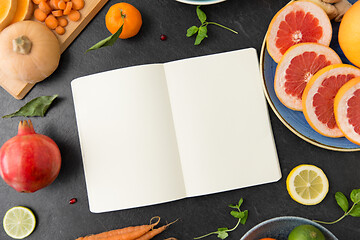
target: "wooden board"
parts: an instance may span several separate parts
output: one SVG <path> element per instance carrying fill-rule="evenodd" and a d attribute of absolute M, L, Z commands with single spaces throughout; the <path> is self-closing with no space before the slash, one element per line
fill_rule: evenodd
<path fill-rule="evenodd" d="M 82 18 L 77 22 L 72 22 L 71 20 L 66 28 L 66 33 L 61 36 L 55 34 L 58 38 L 60 43 L 61 51 L 62 53 L 66 49 L 79 34 L 91 20 L 108 1 L 109 0 L 85 0 L 85 4 L 84 8 L 80 11 Z M 9 79 L 4 76 L 4 73 L 0 73 L 0 86 L 4 88 L 7 92 L 17 99 L 22 99 L 32 88 L 35 84 L 26 83 L 20 80 Z"/>

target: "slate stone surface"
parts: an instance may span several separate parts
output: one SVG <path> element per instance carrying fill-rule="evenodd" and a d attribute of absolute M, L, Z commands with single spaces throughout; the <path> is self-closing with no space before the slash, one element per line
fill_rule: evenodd
<path fill-rule="evenodd" d="M 0 114 L 4 115 L 13 112 L 33 98 L 44 95 L 59 94 L 59 97 L 44 118 L 32 118 L 36 131 L 49 136 L 60 146 L 63 162 L 60 174 L 52 185 L 33 194 L 18 193 L 0 180 L 0 218 L 4 217 L 5 211 L 16 205 L 22 205 L 31 208 L 36 215 L 38 222 L 34 233 L 26 239 L 45 240 L 69 240 L 88 234 L 131 225 L 147 224 L 150 218 L 157 215 L 162 217 L 161 225 L 179 218 L 179 221 L 162 234 L 154 239 L 164 239 L 170 237 L 181 239 L 189 239 L 215 230 L 219 227 L 233 227 L 237 221 L 229 214 L 230 210 L 227 205 L 238 201 L 241 196 L 245 199 L 243 209 L 249 209 L 249 217 L 247 223 L 231 233 L 228 239 L 240 239 L 250 228 L 267 219 L 279 216 L 298 216 L 312 219 L 333 220 L 342 215 L 342 211 L 336 204 L 334 197 L 335 192 L 342 191 L 348 196 L 353 188 L 360 188 L 360 152 L 350 153 L 335 152 L 319 148 L 302 140 L 287 129 L 277 118 L 269 107 L 269 112 L 283 177 L 279 182 L 206 196 L 186 199 L 158 205 L 127 210 L 98 214 L 94 214 L 89 211 L 77 129 L 70 84 L 71 80 L 77 77 L 108 70 L 141 64 L 156 63 L 252 47 L 256 48 L 259 53 L 267 27 L 272 17 L 287 1 L 283 0 L 229 0 L 219 4 L 203 7 L 209 20 L 221 23 L 239 31 L 238 35 L 214 26 L 208 26 L 208 38 L 199 46 L 193 46 L 194 38 L 189 39 L 185 36 L 187 27 L 199 24 L 195 11 L 195 6 L 187 5 L 171 0 L 127 0 L 141 11 L 144 23 L 139 34 L 134 38 L 117 42 L 114 46 L 85 54 L 86 49 L 109 35 L 104 22 L 105 15 L 110 6 L 118 1 L 110 0 L 63 54 L 58 69 L 45 81 L 36 85 L 22 101 L 13 99 L 5 90 L 0 89 Z M 330 186 L 328 195 L 318 206 L 303 206 L 293 201 L 288 195 L 285 185 L 286 177 L 292 168 L 302 163 L 309 163 L 321 167 L 329 178 Z M 352 240 L 358 239 L 360 234 L 359 219 L 348 217 L 339 223 L 326 227 L 340 239 Z M 0 145 L 16 134 L 18 122 L 24 118 L 0 119 Z M 101 114 L 105 118 L 113 115 L 100 109 L 94 109 L 94 114 Z M 10 239 L 0 226 L 0 239 L 5 240 Z M 67 202 L 75 196 L 79 201 L 72 205 Z M 160 34 L 167 34 L 167 41 L 160 40 Z M 224 171 L 232 166 L 221 166 L 218 171 Z M 247 169 L 239 169 L 240 175 Z M 216 239 L 215 235 L 207 239 Z"/>

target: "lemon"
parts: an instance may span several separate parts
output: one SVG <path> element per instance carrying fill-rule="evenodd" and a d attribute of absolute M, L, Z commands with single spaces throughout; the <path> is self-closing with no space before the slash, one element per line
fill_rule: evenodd
<path fill-rule="evenodd" d="M 325 197 L 328 192 L 329 184 L 327 177 L 321 169 L 313 165 L 308 165 L 304 164 L 296 167 L 290 172 L 287 178 L 286 182 L 287 190 L 292 199 L 302 204 L 307 205 L 314 205 L 320 203 Z"/>
<path fill-rule="evenodd" d="M 32 233 L 34 229 L 36 224 L 36 220 L 34 215 L 32 211 L 29 209 L 25 207 L 20 206 L 16 206 L 8 210 L 5 215 L 3 221 L 3 226 L 6 233 L 11 237 L 15 239 L 22 239 L 28 236 Z"/>

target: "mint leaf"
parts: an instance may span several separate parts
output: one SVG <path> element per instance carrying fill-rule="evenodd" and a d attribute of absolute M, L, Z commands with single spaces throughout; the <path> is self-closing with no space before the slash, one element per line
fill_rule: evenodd
<path fill-rule="evenodd" d="M 218 228 L 217 231 L 227 231 L 229 229 L 225 227 L 222 228 Z"/>
<path fill-rule="evenodd" d="M 227 206 L 234 209 L 238 209 L 240 207 L 237 205 L 230 204 L 230 205 Z"/>
<path fill-rule="evenodd" d="M 197 6 L 196 12 L 199 19 L 202 24 L 206 21 L 207 17 L 205 13 L 200 9 L 200 6 Z"/>
<path fill-rule="evenodd" d="M 9 118 L 18 116 L 27 117 L 32 117 L 36 116 L 40 117 L 44 117 L 47 111 L 51 104 L 58 95 L 55 95 L 51 96 L 41 96 L 33 99 L 27 103 L 17 111 L 11 114 L 3 116 L 2 118 Z"/>
<path fill-rule="evenodd" d="M 226 239 L 228 237 L 228 233 L 225 231 L 219 231 L 217 237 L 221 239 Z"/>
<path fill-rule="evenodd" d="M 239 208 L 241 206 L 243 202 L 243 198 L 242 197 L 239 201 L 238 206 Z"/>
<path fill-rule="evenodd" d="M 335 197 L 337 204 L 341 207 L 344 212 L 347 212 L 349 208 L 349 205 L 348 200 L 345 195 L 341 192 L 336 192 Z"/>
<path fill-rule="evenodd" d="M 352 190 L 352 191 L 350 195 L 351 200 L 355 203 L 359 202 L 360 200 L 360 189 L 356 189 Z"/>
<path fill-rule="evenodd" d="M 195 41 L 194 45 L 199 45 L 202 41 L 204 38 L 208 37 L 207 34 L 207 27 L 205 26 L 201 26 L 199 29 L 198 34 Z"/>
<path fill-rule="evenodd" d="M 240 219 L 244 217 L 244 213 L 236 211 L 231 211 L 230 214 L 234 217 L 238 219 Z"/>
<path fill-rule="evenodd" d="M 355 205 L 352 209 L 349 214 L 350 215 L 354 217 L 360 217 L 360 205 Z"/>
<path fill-rule="evenodd" d="M 246 211 L 241 212 L 245 215 L 241 218 L 240 222 L 243 226 L 246 222 L 248 217 L 248 210 L 244 210 Z"/>
<path fill-rule="evenodd" d="M 187 35 L 187 37 L 191 37 L 192 36 L 198 32 L 199 28 L 195 26 L 190 27 L 187 31 L 186 37 Z"/>

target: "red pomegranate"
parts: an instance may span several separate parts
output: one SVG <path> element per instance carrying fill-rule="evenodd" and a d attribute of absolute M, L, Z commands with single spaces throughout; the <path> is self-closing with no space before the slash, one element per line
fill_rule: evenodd
<path fill-rule="evenodd" d="M 47 186 L 55 180 L 59 173 L 61 165 L 61 157 L 59 148 L 52 139 L 44 135 L 35 133 L 31 120 L 27 121 L 20 121 L 18 129 L 18 135 L 8 140 L 0 149 L 0 174 L 6 183 L 12 187 L 17 191 L 22 192 L 34 192 Z"/>

